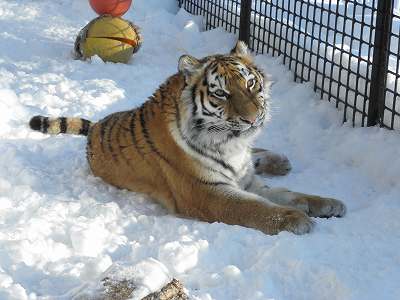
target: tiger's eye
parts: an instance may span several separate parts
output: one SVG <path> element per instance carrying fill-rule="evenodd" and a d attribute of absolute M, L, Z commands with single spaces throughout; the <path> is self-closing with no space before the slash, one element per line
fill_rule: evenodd
<path fill-rule="evenodd" d="M 253 79 L 251 79 L 247 81 L 247 87 L 250 88 L 254 86 L 255 82 L 255 80 Z"/>
<path fill-rule="evenodd" d="M 217 90 L 213 93 L 218 97 L 222 97 L 220 98 L 225 97 L 226 97 L 226 94 L 224 90 L 220 89 Z"/>

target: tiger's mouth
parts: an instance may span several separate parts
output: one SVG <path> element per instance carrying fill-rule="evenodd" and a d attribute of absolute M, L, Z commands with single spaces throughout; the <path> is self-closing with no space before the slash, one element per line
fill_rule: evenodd
<path fill-rule="evenodd" d="M 236 131 L 243 132 L 247 131 L 251 129 L 255 129 L 261 126 L 262 125 L 265 118 L 265 114 L 262 113 L 253 123 L 241 123 L 237 122 L 233 123 L 230 124 L 231 128 L 232 131 Z"/>
<path fill-rule="evenodd" d="M 234 136 L 239 136 L 243 134 L 250 133 L 258 129 L 262 124 L 262 120 L 261 120 L 249 125 L 251 124 L 247 124 L 239 127 L 235 127 L 231 128 L 231 134 L 232 132 Z"/>

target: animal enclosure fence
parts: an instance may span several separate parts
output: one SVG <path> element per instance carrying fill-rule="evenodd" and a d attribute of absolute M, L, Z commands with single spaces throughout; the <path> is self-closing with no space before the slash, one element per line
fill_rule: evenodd
<path fill-rule="evenodd" d="M 178 0 L 179 6 L 192 14 L 204 16 L 206 30 L 223 26 L 228 32 L 239 33 L 239 38 L 247 43 L 251 49 L 258 53 L 268 53 L 274 56 L 278 55 L 282 57 L 283 61 L 294 73 L 294 80 L 312 82 L 314 89 L 321 97 L 335 104 L 343 113 L 343 121 L 351 121 L 353 125 L 368 126 L 378 125 L 391 129 L 400 129 L 400 54 L 400 0 L 312 0 L 308 1 L 294 0 Z"/>

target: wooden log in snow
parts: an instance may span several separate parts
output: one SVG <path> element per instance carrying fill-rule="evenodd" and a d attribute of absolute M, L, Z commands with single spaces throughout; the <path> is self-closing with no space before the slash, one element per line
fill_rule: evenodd
<path fill-rule="evenodd" d="M 150 294 L 142 299 L 143 300 L 187 300 L 188 298 L 183 289 L 183 284 L 182 286 L 181 282 L 174 278 L 173 280 L 163 287 L 160 291 Z"/>

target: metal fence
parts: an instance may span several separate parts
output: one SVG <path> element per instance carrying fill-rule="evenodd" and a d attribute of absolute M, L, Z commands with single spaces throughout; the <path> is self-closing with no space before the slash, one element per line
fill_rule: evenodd
<path fill-rule="evenodd" d="M 321 0 L 302 1 L 298 0 L 178 0 L 180 6 L 192 14 L 204 16 L 206 30 L 221 26 L 232 33 L 239 33 L 239 38 L 244 41 L 257 53 L 268 53 L 275 56 L 280 55 L 285 63 L 294 73 L 295 80 L 312 82 L 315 90 L 325 99 L 335 104 L 343 113 L 343 121 L 351 121 L 354 125 L 369 126 L 378 125 L 392 129 L 400 129 L 400 61 L 400 0 L 355 0 L 351 1 Z"/>

